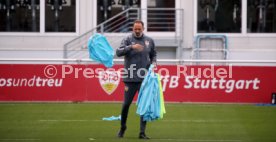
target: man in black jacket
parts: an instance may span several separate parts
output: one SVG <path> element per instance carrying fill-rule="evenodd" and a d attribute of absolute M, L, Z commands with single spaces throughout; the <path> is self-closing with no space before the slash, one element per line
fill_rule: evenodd
<path fill-rule="evenodd" d="M 121 127 L 117 137 L 122 138 L 126 129 L 126 124 L 129 108 L 136 93 L 140 88 L 145 75 L 147 70 L 151 64 L 156 65 L 156 54 L 155 45 L 153 39 L 143 34 L 144 28 L 144 24 L 141 20 L 136 20 L 133 25 L 133 33 L 125 38 L 122 42 L 120 47 L 115 51 L 118 57 L 124 56 L 124 67 L 126 72 L 123 75 L 123 80 L 125 84 L 124 97 L 124 102 L 122 107 L 121 118 L 122 116 L 121 123 Z M 142 116 L 140 119 L 140 128 L 139 139 L 149 139 L 145 133 L 146 125 L 146 121 L 143 121 Z"/>

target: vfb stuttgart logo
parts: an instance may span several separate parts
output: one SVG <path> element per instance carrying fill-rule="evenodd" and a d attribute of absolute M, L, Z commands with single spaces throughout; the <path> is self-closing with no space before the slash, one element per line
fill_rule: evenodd
<path fill-rule="evenodd" d="M 111 95 L 117 88 L 119 84 L 120 80 L 119 72 L 113 71 L 102 71 L 100 72 L 99 73 L 99 81 L 101 85 L 101 86 L 105 92 L 109 95 Z"/>

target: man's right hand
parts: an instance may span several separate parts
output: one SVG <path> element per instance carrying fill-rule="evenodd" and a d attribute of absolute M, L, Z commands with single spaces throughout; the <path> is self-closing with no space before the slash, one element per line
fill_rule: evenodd
<path fill-rule="evenodd" d="M 132 46 L 132 50 L 133 49 L 139 52 L 143 51 L 144 48 L 145 47 L 139 44 L 133 44 Z"/>

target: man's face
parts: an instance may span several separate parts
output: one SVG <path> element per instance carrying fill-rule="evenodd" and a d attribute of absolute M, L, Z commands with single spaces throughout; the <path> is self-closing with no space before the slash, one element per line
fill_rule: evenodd
<path fill-rule="evenodd" d="M 135 36 L 137 37 L 141 37 L 144 30 L 144 29 L 141 23 L 135 23 L 133 27 L 133 31 Z"/>

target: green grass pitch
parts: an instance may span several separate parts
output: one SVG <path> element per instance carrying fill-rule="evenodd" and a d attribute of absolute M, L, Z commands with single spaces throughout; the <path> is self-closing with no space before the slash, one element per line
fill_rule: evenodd
<path fill-rule="evenodd" d="M 122 104 L 114 103 L 76 103 L 78 104 L 70 103 L 30 103 L 32 104 L 24 103 L 12 104 L 2 103 L 0 106 L 0 142 L 6 141 L 9 142 L 13 141 L 44 142 L 101 142 L 126 141 L 130 142 L 135 141 L 140 142 L 144 140 L 138 140 L 139 126 L 139 117 L 136 113 L 136 107 L 133 103 L 130 109 L 128 121 L 128 128 L 123 139 L 116 138 L 120 125 L 120 121 L 103 121 L 102 117 L 119 116 Z M 276 107 L 272 106 L 238 105 L 240 104 L 166 104 L 167 113 L 164 115 L 164 119 L 148 123 L 147 128 L 147 135 L 152 138 L 148 141 L 155 142 L 208 142 L 276 142 Z"/>

